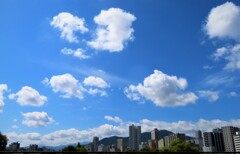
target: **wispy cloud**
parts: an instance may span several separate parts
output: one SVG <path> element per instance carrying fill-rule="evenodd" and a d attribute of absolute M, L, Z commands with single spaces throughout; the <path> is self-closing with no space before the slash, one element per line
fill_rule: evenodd
<path fill-rule="evenodd" d="M 217 101 L 219 98 L 219 93 L 215 91 L 207 90 L 201 90 L 199 91 L 198 92 L 198 96 L 202 98 L 204 98 L 211 102 Z"/>
<path fill-rule="evenodd" d="M 91 56 L 86 54 L 85 55 L 85 51 L 83 49 L 79 48 L 75 50 L 68 48 L 66 48 L 66 47 L 62 49 L 61 52 L 62 54 L 67 55 L 71 55 L 77 58 L 82 59 L 87 59 L 91 58 Z"/>
<path fill-rule="evenodd" d="M 4 97 L 3 93 L 8 90 L 8 86 L 5 84 L 0 84 L 0 112 L 4 111 L 3 110 L 3 106 L 5 105 L 4 101 Z"/>

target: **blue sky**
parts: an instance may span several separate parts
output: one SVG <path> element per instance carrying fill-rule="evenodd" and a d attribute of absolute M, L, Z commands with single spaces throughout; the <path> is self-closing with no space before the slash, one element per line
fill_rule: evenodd
<path fill-rule="evenodd" d="M 142 131 L 149 131 L 156 127 L 160 129 L 167 129 L 174 132 L 182 132 L 191 135 L 197 128 L 207 132 L 213 128 L 228 125 L 240 126 L 239 107 L 239 100 L 240 92 L 239 88 L 240 54 L 240 1 L 194 1 L 141 0 L 137 1 L 117 0 L 74 0 L 70 2 L 65 0 L 44 1 L 30 0 L 21 1 L 11 0 L 0 0 L 0 43 L 0 69 L 1 73 L 0 84 L 0 118 L 1 116 L 0 131 L 8 135 L 9 142 L 20 141 L 23 146 L 31 143 L 51 145 L 57 145 L 91 141 L 93 136 L 98 136 L 102 138 L 113 135 L 128 136 L 128 125 L 134 123 L 142 126 Z"/>

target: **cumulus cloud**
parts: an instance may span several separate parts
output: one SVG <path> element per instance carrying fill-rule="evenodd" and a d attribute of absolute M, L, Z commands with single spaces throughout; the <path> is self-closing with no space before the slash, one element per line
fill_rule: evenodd
<path fill-rule="evenodd" d="M 115 117 L 109 116 L 105 116 L 104 118 L 109 121 L 112 121 L 116 123 L 120 123 L 123 122 L 122 119 L 116 116 Z"/>
<path fill-rule="evenodd" d="M 99 77 L 92 76 L 88 76 L 88 77 L 84 79 L 83 84 L 87 86 L 91 86 L 101 88 L 105 88 L 109 87 L 109 84 L 103 79 Z"/>
<path fill-rule="evenodd" d="M 12 142 L 21 141 L 21 146 L 27 146 L 30 144 L 37 144 L 54 146 L 59 145 L 63 145 L 66 143 L 70 144 L 80 142 L 91 142 L 93 137 L 94 136 L 98 136 L 100 139 L 105 137 L 114 136 L 120 136 L 124 137 L 128 136 L 128 126 L 132 124 L 140 125 L 142 128 L 142 132 L 148 132 L 156 128 L 160 130 L 164 129 L 171 131 L 175 133 L 185 133 L 188 135 L 194 136 L 196 130 L 208 131 L 212 131 L 212 129 L 217 128 L 224 126 L 233 126 L 240 127 L 240 119 L 233 119 L 228 121 L 217 119 L 208 120 L 204 119 L 200 119 L 197 121 L 178 121 L 172 122 L 144 119 L 143 119 L 138 122 L 126 122 L 116 123 L 115 125 L 105 124 L 96 127 L 83 130 L 79 130 L 75 128 L 72 128 L 63 130 L 59 130 L 42 135 L 38 133 L 30 133 L 18 134 L 14 132 L 6 133 L 9 139 L 10 144 Z"/>
<path fill-rule="evenodd" d="M 62 54 L 67 55 L 71 55 L 77 58 L 82 59 L 89 59 L 91 56 L 85 54 L 83 49 L 79 48 L 75 50 L 71 49 L 65 47 L 65 49 L 64 47 L 61 51 Z"/>
<path fill-rule="evenodd" d="M 40 95 L 38 91 L 28 86 L 23 86 L 25 87 L 21 87 L 23 88 L 15 94 L 14 93 L 9 95 L 9 99 L 16 99 L 17 103 L 18 103 L 23 106 L 29 105 L 32 106 L 40 106 L 44 105 L 47 100 L 47 97 L 42 95 Z"/>
<path fill-rule="evenodd" d="M 154 69 L 154 73 L 144 79 L 143 83 L 139 83 L 138 85 L 131 85 L 124 90 L 125 94 L 129 99 L 137 101 L 142 101 L 140 100 L 145 99 L 151 101 L 157 106 L 165 107 L 166 106 L 182 106 L 186 105 L 190 103 L 195 103 L 195 101 L 199 98 L 192 92 L 184 92 L 188 84 L 186 79 L 182 78 L 178 78 L 175 76 L 170 76 L 160 71 Z"/>
<path fill-rule="evenodd" d="M 199 97 L 201 97 L 206 99 L 211 102 L 217 101 L 219 99 L 219 95 L 218 92 L 214 91 L 206 90 L 200 90 L 202 91 L 198 91 Z"/>
<path fill-rule="evenodd" d="M 83 85 L 74 77 L 70 74 L 64 74 L 62 75 L 52 76 L 51 79 L 46 78 L 41 82 L 46 85 L 50 85 L 55 93 L 60 93 L 62 94 L 61 97 L 68 98 L 75 97 L 81 100 L 82 99 L 84 98 L 84 94 L 87 93 L 91 95 L 94 95 L 107 96 L 106 88 L 110 87 L 109 86 L 109 85 L 106 81 L 101 78 L 92 76 L 90 76 L 84 79 L 83 84 Z"/>
<path fill-rule="evenodd" d="M 102 10 L 100 14 L 94 17 L 94 22 L 99 26 L 96 30 L 96 36 L 93 40 L 88 42 L 88 45 L 93 48 L 99 50 L 107 50 L 110 52 L 119 52 L 123 50 L 124 46 L 128 41 L 133 39 L 133 34 L 134 30 L 132 27 L 132 23 L 137 19 L 134 15 L 123 10 L 118 8 L 111 8 L 107 10 Z"/>
<path fill-rule="evenodd" d="M 21 122 L 24 124 L 30 127 L 35 127 L 44 126 L 44 127 L 54 122 L 53 118 L 49 117 L 47 113 L 45 112 L 27 112 L 29 113 L 24 113 L 22 114 L 24 118 L 25 119 Z"/>
<path fill-rule="evenodd" d="M 110 85 L 103 79 L 99 77 L 91 76 L 89 76 L 85 78 L 83 82 L 83 83 L 86 87 L 90 87 L 89 86 L 91 87 L 87 89 L 87 91 L 90 95 L 94 95 L 99 94 L 101 96 L 106 96 L 107 94 L 107 92 L 103 89 L 110 87 Z"/>
<path fill-rule="evenodd" d="M 85 20 L 82 18 L 80 18 L 71 14 L 67 12 L 62 12 L 55 16 L 54 16 L 50 24 L 52 26 L 55 28 L 59 29 L 61 32 L 61 38 L 62 38 L 70 42 L 74 42 L 77 43 L 78 41 L 78 40 L 74 33 L 76 32 L 80 32 L 83 33 L 88 32 L 88 30 L 85 26 Z"/>
<path fill-rule="evenodd" d="M 4 111 L 3 110 L 3 106 L 5 105 L 4 100 L 4 98 L 3 93 L 8 90 L 8 88 L 6 84 L 0 84 L 0 112 Z"/>
<path fill-rule="evenodd" d="M 206 21 L 204 28 L 206 32 L 209 36 L 211 38 L 228 38 L 236 40 L 240 40 L 240 28 L 239 30 L 240 22 L 240 17 L 239 19 L 240 13 L 240 7 L 231 2 L 227 2 L 223 4 L 212 9 L 209 14 Z"/>
<path fill-rule="evenodd" d="M 46 78 L 42 81 L 45 84 L 50 85 L 55 93 L 59 93 L 63 94 L 61 96 L 65 98 L 75 97 L 81 100 L 84 97 L 83 94 L 84 89 L 76 78 L 75 78 L 70 74 L 64 74 L 62 75 L 52 76 L 50 80 Z"/>
<path fill-rule="evenodd" d="M 217 60 L 222 60 L 222 59 L 226 61 L 226 63 L 224 67 L 224 71 L 225 70 L 231 71 L 240 70 L 240 44 L 236 44 L 235 46 L 231 46 L 218 48 L 214 54 L 213 55 L 214 59 Z"/>

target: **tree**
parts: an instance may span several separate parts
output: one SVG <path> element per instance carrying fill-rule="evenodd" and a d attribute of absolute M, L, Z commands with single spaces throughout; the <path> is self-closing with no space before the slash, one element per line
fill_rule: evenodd
<path fill-rule="evenodd" d="M 65 152 L 75 152 L 76 150 L 77 149 L 73 146 L 71 145 L 67 145 L 69 146 L 63 148 L 62 151 Z"/>
<path fill-rule="evenodd" d="M 76 147 L 72 146 L 73 145 L 68 145 L 68 146 L 63 148 L 62 151 L 65 152 L 87 152 L 87 149 L 79 143 L 77 143 Z"/>
<path fill-rule="evenodd" d="M 8 140 L 6 135 L 3 135 L 0 131 L 0 151 L 5 151 Z"/>
<path fill-rule="evenodd" d="M 87 152 L 87 149 L 78 142 L 76 147 L 76 151 L 81 152 Z"/>
<path fill-rule="evenodd" d="M 169 147 L 165 147 L 160 150 L 162 152 L 198 152 L 200 151 L 198 147 L 195 145 L 189 142 L 186 142 L 179 139 L 176 139 Z"/>

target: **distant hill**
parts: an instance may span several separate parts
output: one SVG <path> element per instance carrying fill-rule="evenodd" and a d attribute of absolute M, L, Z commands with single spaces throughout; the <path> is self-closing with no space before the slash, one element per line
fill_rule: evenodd
<path fill-rule="evenodd" d="M 117 143 L 117 139 L 123 139 L 124 144 L 127 145 L 128 145 L 129 141 L 129 137 L 123 137 L 114 136 L 110 137 L 104 138 L 98 142 L 100 143 L 98 144 L 109 145 L 116 145 Z M 147 142 L 150 138 L 151 140 L 151 132 L 145 132 L 141 134 L 141 138 L 142 142 Z M 173 133 L 173 132 L 166 130 L 160 130 L 159 133 L 159 138 L 164 138 L 166 136 L 172 135 Z"/>
<path fill-rule="evenodd" d="M 112 137 L 107 137 L 100 140 L 99 143 L 100 144 L 107 145 L 105 146 L 112 145 L 117 145 L 117 139 L 123 139 L 124 144 L 127 145 L 128 145 L 129 141 L 129 137 L 125 137 L 111 136 Z M 166 137 L 164 136 L 168 136 L 174 134 L 173 132 L 166 130 L 160 130 L 159 133 L 159 137 L 160 139 Z M 151 132 L 145 132 L 141 134 L 141 138 L 142 142 L 147 142 L 150 138 L 151 140 Z M 60 145 L 58 146 L 44 146 L 47 148 L 58 151 L 59 150 L 63 149 L 65 147 L 69 145 Z M 80 143 L 83 145 L 88 145 L 92 143 L 83 142 L 85 143 Z M 193 137 L 187 136 L 186 137 L 187 140 L 193 139 Z M 75 144 L 68 144 L 71 145 L 76 146 L 76 142 Z M 41 145 L 40 147 L 42 147 Z"/>

